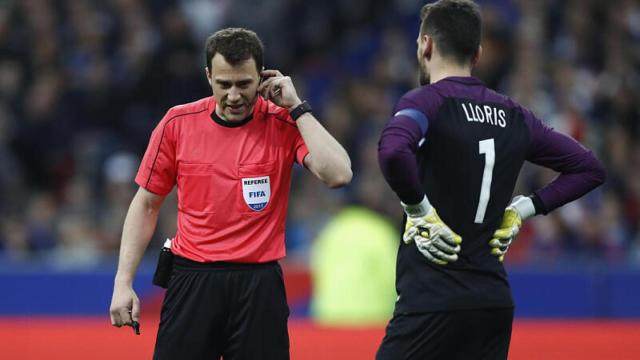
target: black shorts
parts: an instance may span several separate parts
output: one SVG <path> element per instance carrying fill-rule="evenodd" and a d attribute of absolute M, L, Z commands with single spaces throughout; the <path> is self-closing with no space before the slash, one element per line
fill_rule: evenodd
<path fill-rule="evenodd" d="M 193 359 L 219 359 L 222 355 L 225 360 L 252 359 L 276 360 L 289 359 L 289 340 L 287 326 L 289 310 L 286 300 L 282 270 L 277 262 L 261 264 L 199 263 L 175 256 L 173 272 L 163 304 L 154 355 L 154 359 L 162 360 Z"/>
<path fill-rule="evenodd" d="M 467 310 L 404 315 L 394 315 L 387 327 L 385 336 L 376 356 L 377 360 L 431 359 L 462 360 L 474 359 L 481 360 L 507 359 L 512 327 L 513 313 L 513 308 L 495 309 Z"/>

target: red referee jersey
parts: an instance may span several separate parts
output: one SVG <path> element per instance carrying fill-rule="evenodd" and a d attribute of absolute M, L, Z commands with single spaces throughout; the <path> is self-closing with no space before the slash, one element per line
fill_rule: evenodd
<path fill-rule="evenodd" d="M 177 234 L 171 246 L 174 254 L 199 262 L 222 261 L 257 263 L 280 259 L 285 256 L 284 233 L 292 168 L 294 160 L 301 164 L 308 151 L 298 130 L 287 110 L 259 97 L 256 102 L 251 120 L 240 124 L 217 122 L 212 118 L 216 104 L 213 96 L 171 108 L 152 133 L 151 138 L 135 180 L 138 185 L 156 194 L 167 195 L 177 183 L 178 205 Z"/>

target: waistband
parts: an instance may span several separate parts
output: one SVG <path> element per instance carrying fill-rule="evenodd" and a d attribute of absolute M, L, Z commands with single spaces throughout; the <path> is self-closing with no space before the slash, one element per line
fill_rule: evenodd
<path fill-rule="evenodd" d="M 197 262 L 174 254 L 174 259 L 173 263 L 175 268 L 185 270 L 251 270 L 279 266 L 278 261 L 273 261 L 262 263 L 239 263 L 219 261 L 213 262 Z"/>

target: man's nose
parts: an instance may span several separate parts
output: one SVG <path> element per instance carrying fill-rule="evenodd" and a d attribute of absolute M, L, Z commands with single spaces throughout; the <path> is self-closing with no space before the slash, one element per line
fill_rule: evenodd
<path fill-rule="evenodd" d="M 233 102 L 237 101 L 241 99 L 241 94 L 238 88 L 234 86 L 234 87 L 231 88 L 228 94 L 228 101 Z"/>

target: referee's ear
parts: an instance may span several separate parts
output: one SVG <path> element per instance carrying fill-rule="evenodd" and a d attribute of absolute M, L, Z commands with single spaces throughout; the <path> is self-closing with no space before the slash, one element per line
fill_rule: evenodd
<path fill-rule="evenodd" d="M 212 81 L 210 72 L 208 67 L 205 66 L 205 72 L 208 82 L 210 85 L 211 87 L 212 85 Z"/>
<path fill-rule="evenodd" d="M 264 76 L 262 74 L 263 71 L 265 71 L 265 67 L 263 65 L 262 68 L 258 75 L 259 75 L 259 78 L 258 87 L 260 86 L 264 79 Z"/>

